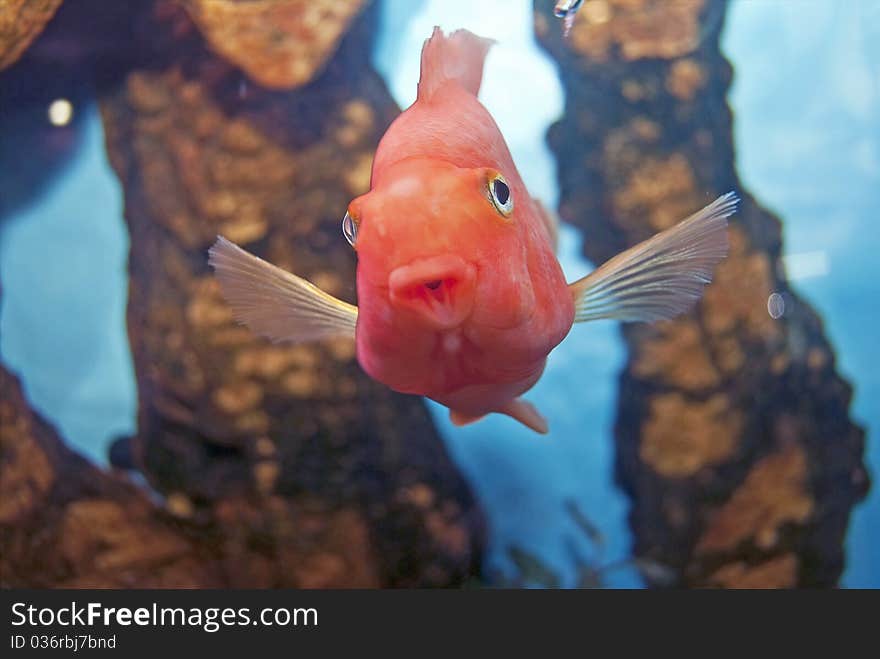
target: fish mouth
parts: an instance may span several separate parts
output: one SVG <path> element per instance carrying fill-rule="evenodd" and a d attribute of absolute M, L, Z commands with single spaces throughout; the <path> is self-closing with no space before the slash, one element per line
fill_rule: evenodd
<path fill-rule="evenodd" d="M 450 329 L 458 326 L 471 314 L 475 295 L 476 267 L 456 255 L 442 255 L 417 260 L 407 265 L 395 268 L 389 276 L 389 294 L 392 305 L 415 314 L 432 327 L 438 329 Z"/>

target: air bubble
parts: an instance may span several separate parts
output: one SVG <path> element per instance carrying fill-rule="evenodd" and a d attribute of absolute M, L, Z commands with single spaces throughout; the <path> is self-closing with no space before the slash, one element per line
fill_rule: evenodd
<path fill-rule="evenodd" d="M 785 301 L 782 295 L 774 292 L 768 297 L 767 308 L 769 315 L 774 319 L 779 319 L 785 314 Z"/>
<path fill-rule="evenodd" d="M 343 235 L 347 241 L 352 247 L 356 246 L 358 230 L 357 223 L 347 211 L 342 221 L 342 231 Z"/>

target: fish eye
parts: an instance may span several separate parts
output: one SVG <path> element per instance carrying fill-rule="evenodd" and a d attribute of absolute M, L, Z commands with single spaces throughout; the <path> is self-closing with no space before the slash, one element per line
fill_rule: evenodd
<path fill-rule="evenodd" d="M 511 189 L 508 183 L 500 173 L 496 173 L 489 178 L 488 185 L 489 195 L 493 205 L 499 213 L 505 217 L 509 217 L 512 213 L 513 209 L 513 201 Z"/>
<path fill-rule="evenodd" d="M 346 213 L 342 220 L 342 233 L 346 240 L 352 247 L 356 247 L 358 228 L 358 220 L 352 216 L 349 211 Z"/>

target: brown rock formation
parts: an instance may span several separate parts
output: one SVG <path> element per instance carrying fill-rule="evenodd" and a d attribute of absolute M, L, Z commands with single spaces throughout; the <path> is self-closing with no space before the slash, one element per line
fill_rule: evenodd
<path fill-rule="evenodd" d="M 312 493 L 318 500 L 336 506 L 360 505 L 382 564 L 380 582 L 391 585 L 450 585 L 471 572 L 479 556 L 480 515 L 462 479 L 450 461 L 420 398 L 396 395 L 360 371 L 350 342 L 303 346 L 271 345 L 234 322 L 206 262 L 206 251 L 219 232 L 273 262 L 306 277 L 334 295 L 354 302 L 355 256 L 340 234 L 340 221 L 350 200 L 367 189 L 373 149 L 398 110 L 366 57 L 375 31 L 372 9 L 356 20 L 322 77 L 296 92 L 273 93 L 247 83 L 236 70 L 206 51 L 197 32 L 185 29 L 185 17 L 169 13 L 156 32 L 171 24 L 178 35 L 165 50 L 171 54 L 167 67 L 131 71 L 122 88 L 101 102 L 111 160 L 125 188 L 126 217 L 131 233 L 129 328 L 139 387 L 139 432 L 134 453 L 151 482 L 199 516 L 203 507 L 230 496 Z M 407 495 L 415 487 L 431 493 L 423 505 Z"/>
<path fill-rule="evenodd" d="M 62 0 L 0 0 L 0 70 L 7 68 L 14 63 L 41 32 L 61 4 Z"/>
<path fill-rule="evenodd" d="M 98 470 L 64 447 L 53 431 L 33 416 L 13 384 L 4 384 L 14 402 L 5 408 L 2 475 L 2 583 L 23 586 L 89 585 L 289 587 L 298 586 L 451 586 L 478 572 L 483 528 L 481 512 L 441 442 L 421 398 L 397 395 L 366 377 L 355 362 L 353 344 L 342 342 L 305 346 L 273 345 L 234 323 L 207 264 L 207 250 L 219 232 L 351 302 L 355 294 L 355 257 L 339 230 L 349 200 L 367 189 L 373 150 L 398 110 L 367 57 L 375 34 L 376 7 L 358 14 L 320 76 L 294 92 L 271 92 L 249 81 L 238 69 L 212 53 L 186 12 L 174 1 L 133 0 L 101 23 L 102 35 L 89 34 L 90 6 L 66 4 L 52 30 L 64 44 L 110 43 L 113 50 L 76 63 L 84 77 L 93 65 L 110 158 L 124 190 L 126 219 L 131 237 L 128 325 L 139 392 L 139 436 L 115 446 L 115 461 L 138 468 L 156 491 L 148 494 L 116 475 Z"/>
<path fill-rule="evenodd" d="M 354 507 L 329 509 L 309 497 L 233 497 L 216 503 L 213 513 L 200 522 L 175 516 L 171 498 L 162 509 L 119 474 L 103 472 L 66 448 L 52 427 L 30 409 L 15 378 L 0 365 L 0 587 L 93 587 L 108 588 L 215 587 L 373 587 L 379 585 L 380 567 L 370 543 L 366 520 Z"/>
<path fill-rule="evenodd" d="M 244 70 L 251 78 L 266 87 L 276 89 L 295 88 L 311 80 L 324 66 L 337 47 L 340 39 L 364 4 L 364 0 L 212 0 L 181 0 L 183 4 L 204 35 L 213 50 Z"/>
<path fill-rule="evenodd" d="M 789 287 L 780 263 L 780 223 L 744 192 L 742 207 L 730 225 L 731 251 L 698 308 L 688 316 L 661 324 L 623 326 L 630 357 L 621 379 L 616 430 L 618 479 L 632 499 L 631 521 L 638 555 L 677 569 L 679 585 L 741 587 L 834 586 L 843 567 L 843 539 L 851 509 L 867 490 L 867 476 L 862 462 L 863 431 L 849 419 L 850 386 L 835 373 L 833 351 L 823 334 L 820 318 Z M 536 1 L 536 33 L 558 64 L 567 96 L 566 116 L 551 128 L 549 141 L 558 158 L 561 189 L 560 216 L 584 230 L 586 256 L 597 263 L 677 221 L 728 190 L 743 191 L 735 173 L 730 114 L 725 98 L 731 70 L 717 48 L 725 4 L 719 0 L 668 3 L 660 0 L 594 0 L 583 8 L 566 43 L 546 1 Z M 767 313 L 770 293 L 783 295 L 786 313 L 776 321 Z"/>

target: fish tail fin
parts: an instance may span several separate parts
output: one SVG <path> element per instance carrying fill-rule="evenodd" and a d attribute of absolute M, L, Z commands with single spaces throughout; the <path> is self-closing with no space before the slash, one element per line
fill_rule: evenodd
<path fill-rule="evenodd" d="M 444 82 L 454 79 L 474 95 L 478 93 L 482 78 L 484 61 L 487 53 L 494 40 L 480 37 L 465 29 L 460 29 L 446 36 L 439 27 L 435 27 L 432 35 L 423 45 L 421 56 L 421 73 L 418 85 L 418 99 L 427 101 Z"/>
<path fill-rule="evenodd" d="M 326 293 L 307 281 L 251 254 L 219 235 L 209 252 L 209 263 L 214 269 L 223 295 L 231 307 L 236 320 L 250 327 L 253 331 L 274 341 L 305 342 L 340 336 L 354 338 L 358 312 L 357 308 Z"/>
<path fill-rule="evenodd" d="M 735 193 L 729 192 L 674 226 L 614 257 L 585 277 L 569 285 L 575 304 L 575 323 L 606 318 L 630 322 L 641 321 L 648 322 L 669 319 L 689 310 L 702 295 L 704 286 L 710 282 L 716 266 L 728 254 L 727 217 L 733 214 L 739 201 Z"/>

